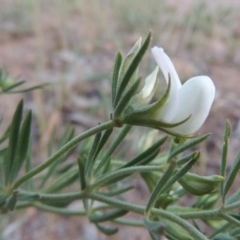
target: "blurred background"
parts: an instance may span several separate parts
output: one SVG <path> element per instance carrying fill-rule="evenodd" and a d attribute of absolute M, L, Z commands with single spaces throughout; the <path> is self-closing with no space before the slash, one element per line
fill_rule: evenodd
<path fill-rule="evenodd" d="M 111 111 L 110 100 L 111 78 L 114 60 L 118 50 L 126 54 L 139 37 L 145 38 L 152 29 L 152 47 L 155 45 L 163 47 L 172 60 L 182 81 L 197 75 L 207 75 L 212 78 L 217 88 L 216 97 L 211 113 L 200 133 L 212 132 L 212 136 L 205 145 L 201 146 L 202 150 L 206 157 L 206 161 L 201 164 L 201 173 L 212 173 L 219 167 L 225 121 L 227 117 L 233 125 L 233 131 L 229 160 L 231 164 L 240 146 L 240 99 L 240 2 L 236 0 L 220 0 L 216 1 L 200 0 L 167 1 L 153 0 L 144 1 L 134 0 L 122 1 L 107 0 L 0 0 L 0 67 L 14 79 L 23 79 L 27 81 L 26 86 L 47 82 L 52 84 L 44 89 L 25 94 L 11 95 L 1 95 L 0 116 L 5 118 L 1 128 L 1 133 L 8 124 L 19 100 L 24 97 L 26 109 L 33 109 L 35 118 L 33 133 L 38 142 L 34 150 L 36 157 L 36 165 L 42 161 L 46 155 L 44 151 L 55 126 L 58 126 L 58 133 L 63 132 L 62 125 L 74 124 L 78 133 L 109 118 Z M 113 239 L 136 240 L 149 239 L 147 231 L 125 227 L 120 229 L 119 233 L 112 237 L 105 237 L 83 217 L 63 217 L 38 211 L 30 208 L 26 211 L 8 215 L 7 217 L 0 216 L 0 230 L 2 239 L 30 240 L 41 239 L 60 240 L 71 239 L 94 240 Z M 146 77 L 156 65 L 149 51 L 140 66 L 140 75 Z M 143 199 L 147 191 L 142 191 L 143 186 L 139 183 L 139 191 L 136 196 Z"/>

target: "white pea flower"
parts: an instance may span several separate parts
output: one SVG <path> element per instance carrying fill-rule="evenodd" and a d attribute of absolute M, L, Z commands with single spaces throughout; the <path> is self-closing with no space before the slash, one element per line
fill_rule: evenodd
<path fill-rule="evenodd" d="M 165 78 L 165 79 L 168 84 L 168 74 L 170 74 L 171 82 L 171 86 L 169 94 L 169 98 L 160 110 L 157 115 L 158 120 L 170 123 L 174 123 L 182 121 L 190 116 L 190 118 L 185 122 L 175 127 L 169 130 L 181 135 L 189 135 L 195 133 L 202 126 L 206 119 L 208 115 L 212 105 L 214 99 L 215 93 L 215 87 L 212 81 L 209 77 L 205 76 L 199 76 L 191 78 L 182 85 L 177 73 L 172 62 L 168 56 L 164 52 L 163 48 L 153 47 L 152 52 L 154 58 L 161 69 Z"/>
<path fill-rule="evenodd" d="M 138 107 L 135 102 L 140 102 L 141 106 L 145 105 L 145 108 L 139 109 L 135 111 L 135 115 L 133 114 L 130 119 L 131 122 L 140 125 L 151 126 L 158 129 L 161 129 L 172 134 L 182 136 L 188 136 L 194 134 L 202 126 L 208 115 L 214 99 L 215 91 L 215 87 L 211 79 L 206 76 L 199 76 L 191 78 L 182 85 L 180 80 L 171 60 L 164 52 L 163 48 L 153 47 L 152 52 L 155 60 L 162 71 L 166 81 L 169 86 L 167 94 L 167 98 L 160 99 L 159 101 L 146 107 L 153 95 L 157 87 L 158 82 L 157 77 L 158 68 L 153 71 L 146 79 L 145 84 L 141 92 L 133 97 L 132 102 L 132 106 Z M 169 79 L 171 79 L 171 83 L 169 83 Z"/>

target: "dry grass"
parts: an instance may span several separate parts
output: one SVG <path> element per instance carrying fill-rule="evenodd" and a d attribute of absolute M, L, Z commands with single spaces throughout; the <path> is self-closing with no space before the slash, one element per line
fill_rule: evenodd
<path fill-rule="evenodd" d="M 201 132 L 211 131 L 213 135 L 207 145 L 202 147 L 206 154 L 207 162 L 202 162 L 201 173 L 212 172 L 219 166 L 223 131 L 225 119 L 229 118 L 233 125 L 233 134 L 230 158 L 231 162 L 240 146 L 239 136 L 240 132 L 239 111 L 240 104 L 239 100 L 240 90 L 239 84 L 240 74 L 240 30 L 239 1 L 226 1 L 222 0 L 217 2 L 202 0 L 193 1 L 185 0 L 181 2 L 152 0 L 147 1 L 131 0 L 127 1 L 107 0 L 100 1 L 94 0 L 55 0 L 51 1 L 43 0 L 0 0 L 0 65 L 14 77 L 21 77 L 27 80 L 28 85 L 45 82 L 49 82 L 54 85 L 44 90 L 24 95 L 26 108 L 33 108 L 35 117 L 34 136 L 38 144 L 34 151 L 41 149 L 42 155 L 36 155 L 35 164 L 39 163 L 46 154 L 45 148 L 55 125 L 60 126 L 69 123 L 75 123 L 78 133 L 84 129 L 97 124 L 102 119 L 107 119 L 111 110 L 107 98 L 110 94 L 110 81 L 114 58 L 117 50 L 127 51 L 140 36 L 145 37 L 151 28 L 153 32 L 153 45 L 161 45 L 171 56 L 183 81 L 196 74 L 209 75 L 215 82 L 217 89 L 217 95 L 210 117 Z M 140 239 L 147 239 L 149 235 L 143 230 L 126 229 L 122 231 L 114 237 L 107 238 L 97 232 L 95 228 L 82 218 L 66 218 L 44 213 L 39 213 L 32 208 L 24 212 L 6 217 L 0 216 L 0 231 L 8 235 L 4 239 L 78 239 Z M 23 96 L 2 96 L 0 115 L 5 118 L 1 131 L 7 126 L 17 102 Z M 141 75 L 145 76 L 155 65 L 149 53 L 143 61 L 141 68 Z M 136 192 L 136 196 L 147 193 L 143 185 L 139 183 L 139 188 Z M 12 223 L 6 227 L 8 222 Z M 64 130 L 60 128 L 60 133 Z"/>

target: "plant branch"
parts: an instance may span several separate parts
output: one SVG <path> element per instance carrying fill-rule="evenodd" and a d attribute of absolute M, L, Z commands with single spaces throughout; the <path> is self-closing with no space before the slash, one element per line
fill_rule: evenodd
<path fill-rule="evenodd" d="M 116 126 L 116 123 L 111 120 L 109 121 L 94 127 L 74 138 L 62 147 L 47 160 L 34 169 L 30 171 L 27 173 L 14 184 L 13 189 L 17 189 L 17 188 L 28 180 L 48 167 L 56 161 L 64 154 L 73 148 L 83 140 L 95 134 L 107 129 L 110 129 Z"/>

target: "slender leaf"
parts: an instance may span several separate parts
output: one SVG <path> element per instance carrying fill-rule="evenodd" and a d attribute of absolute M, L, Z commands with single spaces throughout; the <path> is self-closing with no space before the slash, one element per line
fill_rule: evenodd
<path fill-rule="evenodd" d="M 164 137 L 159 140 L 154 144 L 142 153 L 132 160 L 127 163 L 120 168 L 124 168 L 128 167 L 142 164 L 143 161 L 147 158 L 149 158 L 149 154 L 150 155 L 156 151 L 157 149 L 159 153 L 159 151 L 160 147 L 164 144 L 168 137 L 166 137 L 168 136 Z"/>
<path fill-rule="evenodd" d="M 85 163 L 83 158 L 78 158 L 78 162 L 79 172 L 80 182 L 81 190 L 84 190 L 86 186 L 85 175 Z"/>
<path fill-rule="evenodd" d="M 91 222 L 97 223 L 101 222 L 110 221 L 123 216 L 127 214 L 128 212 L 128 210 L 118 209 L 107 213 L 105 213 L 101 215 L 90 215 L 89 218 Z"/>
<path fill-rule="evenodd" d="M 115 118 L 119 117 L 124 110 L 128 104 L 130 100 L 134 95 L 138 88 L 140 84 L 141 78 L 138 78 L 127 90 L 123 95 L 119 101 L 118 100 L 117 105 L 115 109 L 114 110 L 114 116 Z"/>
<path fill-rule="evenodd" d="M 11 85 L 11 86 L 4 88 L 3 87 L 3 92 L 8 92 L 12 89 L 17 87 L 25 83 L 25 81 L 23 80 L 21 81 L 20 81 Z"/>
<path fill-rule="evenodd" d="M 182 158 L 177 160 L 177 164 L 178 166 L 184 164 L 188 162 L 194 157 L 197 152 L 197 151 L 194 152 Z"/>
<path fill-rule="evenodd" d="M 98 145 L 94 155 L 93 157 L 93 161 L 95 161 L 99 154 L 102 149 L 106 143 L 110 136 L 113 130 L 114 129 L 109 129 L 105 131 L 103 136 L 102 136 L 100 141 Z"/>
<path fill-rule="evenodd" d="M 156 150 L 147 156 L 135 165 L 145 165 L 152 161 L 159 153 L 159 149 Z M 109 181 L 105 182 L 103 186 L 111 185 L 116 183 L 117 182 L 118 182 L 132 175 L 130 174 L 124 174 L 120 176 L 117 176 L 111 179 L 111 181 Z M 126 169 L 130 167 L 124 167 L 125 170 Z M 118 170 L 121 169 L 123 169 L 124 168 L 119 168 Z M 109 164 L 110 166 L 110 162 L 109 160 Z"/>
<path fill-rule="evenodd" d="M 85 168 L 86 173 L 90 174 L 91 169 L 92 171 L 93 163 L 93 159 L 99 144 L 101 137 L 101 131 L 99 134 L 98 132 L 95 136 L 94 141 L 91 148 L 89 153 L 88 156 Z"/>
<path fill-rule="evenodd" d="M 223 194 L 223 199 L 225 198 L 235 179 L 237 175 L 240 168 L 240 153 L 239 153 L 230 172 L 227 179 L 225 185 L 224 183 Z"/>
<path fill-rule="evenodd" d="M 234 229 L 230 232 L 229 233 L 231 236 L 235 236 L 240 235 L 240 227 Z"/>
<path fill-rule="evenodd" d="M 48 85 L 49 85 L 49 83 L 46 83 L 38 85 L 28 88 L 14 91 L 9 91 L 6 93 L 10 94 L 23 93 L 31 91 L 38 89 L 40 89 Z"/>
<path fill-rule="evenodd" d="M 224 140 L 223 148 L 222 153 L 222 157 L 220 173 L 223 177 L 226 177 L 227 159 L 227 157 L 229 145 L 229 141 L 231 134 L 231 126 L 229 121 L 226 121 L 225 131 Z M 224 190 L 224 183 L 221 183 L 221 192 L 222 200 L 224 203 L 225 199 L 223 194 Z"/>
<path fill-rule="evenodd" d="M 17 150 L 17 154 L 14 162 L 13 167 L 11 178 L 11 182 L 15 180 L 18 175 L 19 171 L 20 171 L 23 164 L 26 159 L 28 151 L 30 138 L 31 132 L 32 113 L 33 112 L 29 111 L 24 120 L 20 131 L 19 137 L 19 141 Z"/>
<path fill-rule="evenodd" d="M 97 227 L 99 231 L 103 233 L 108 236 L 116 234 L 118 232 L 118 228 L 107 228 L 102 226 L 98 224 L 96 224 Z"/>
<path fill-rule="evenodd" d="M 227 205 L 231 204 L 239 200 L 240 198 L 240 189 L 239 189 L 229 197 L 226 202 Z"/>
<path fill-rule="evenodd" d="M 151 33 L 149 33 L 149 34 L 145 41 L 138 52 L 130 65 L 121 82 L 118 89 L 115 100 L 114 104 L 115 106 L 117 102 L 118 103 L 122 94 L 129 82 L 131 78 L 138 66 L 142 58 L 146 52 L 149 46 L 151 38 Z"/>
<path fill-rule="evenodd" d="M 26 173 L 30 171 L 31 171 L 32 167 L 32 146 L 33 142 L 32 139 L 32 135 L 30 135 L 29 145 L 28 152 L 26 160 Z M 26 188 L 27 190 L 32 191 L 34 188 L 34 182 L 33 178 L 30 178 L 26 183 Z"/>
<path fill-rule="evenodd" d="M 117 89 L 117 85 L 119 76 L 119 72 L 122 62 L 122 56 L 120 52 L 119 51 L 116 57 L 114 68 L 112 80 L 112 106 L 114 109 L 114 105 Z"/>
<path fill-rule="evenodd" d="M 19 140 L 19 135 L 22 117 L 23 109 L 23 100 L 21 100 L 18 105 L 14 114 L 11 126 L 11 131 L 9 139 L 9 145 L 7 154 L 6 158 L 4 162 L 5 168 L 5 183 L 8 184 L 9 184 L 11 179 L 13 167 L 15 162 L 16 154 L 17 156 L 17 151 Z"/>
<path fill-rule="evenodd" d="M 154 189 L 150 197 L 146 208 L 146 212 L 148 212 L 153 205 L 154 207 L 154 205 L 157 200 L 158 195 L 161 190 L 165 185 L 169 179 L 172 175 L 175 167 L 175 163 L 172 162 L 169 166 L 168 168 L 164 174 L 159 180 Z"/>
<path fill-rule="evenodd" d="M 172 176 L 162 188 L 159 192 L 158 195 L 159 196 L 165 191 L 173 184 L 177 181 L 183 176 L 191 169 L 193 165 L 195 165 L 198 160 L 200 156 L 200 153 L 198 152 L 196 153 L 195 153 L 192 159 L 192 160 L 187 163 Z"/>

